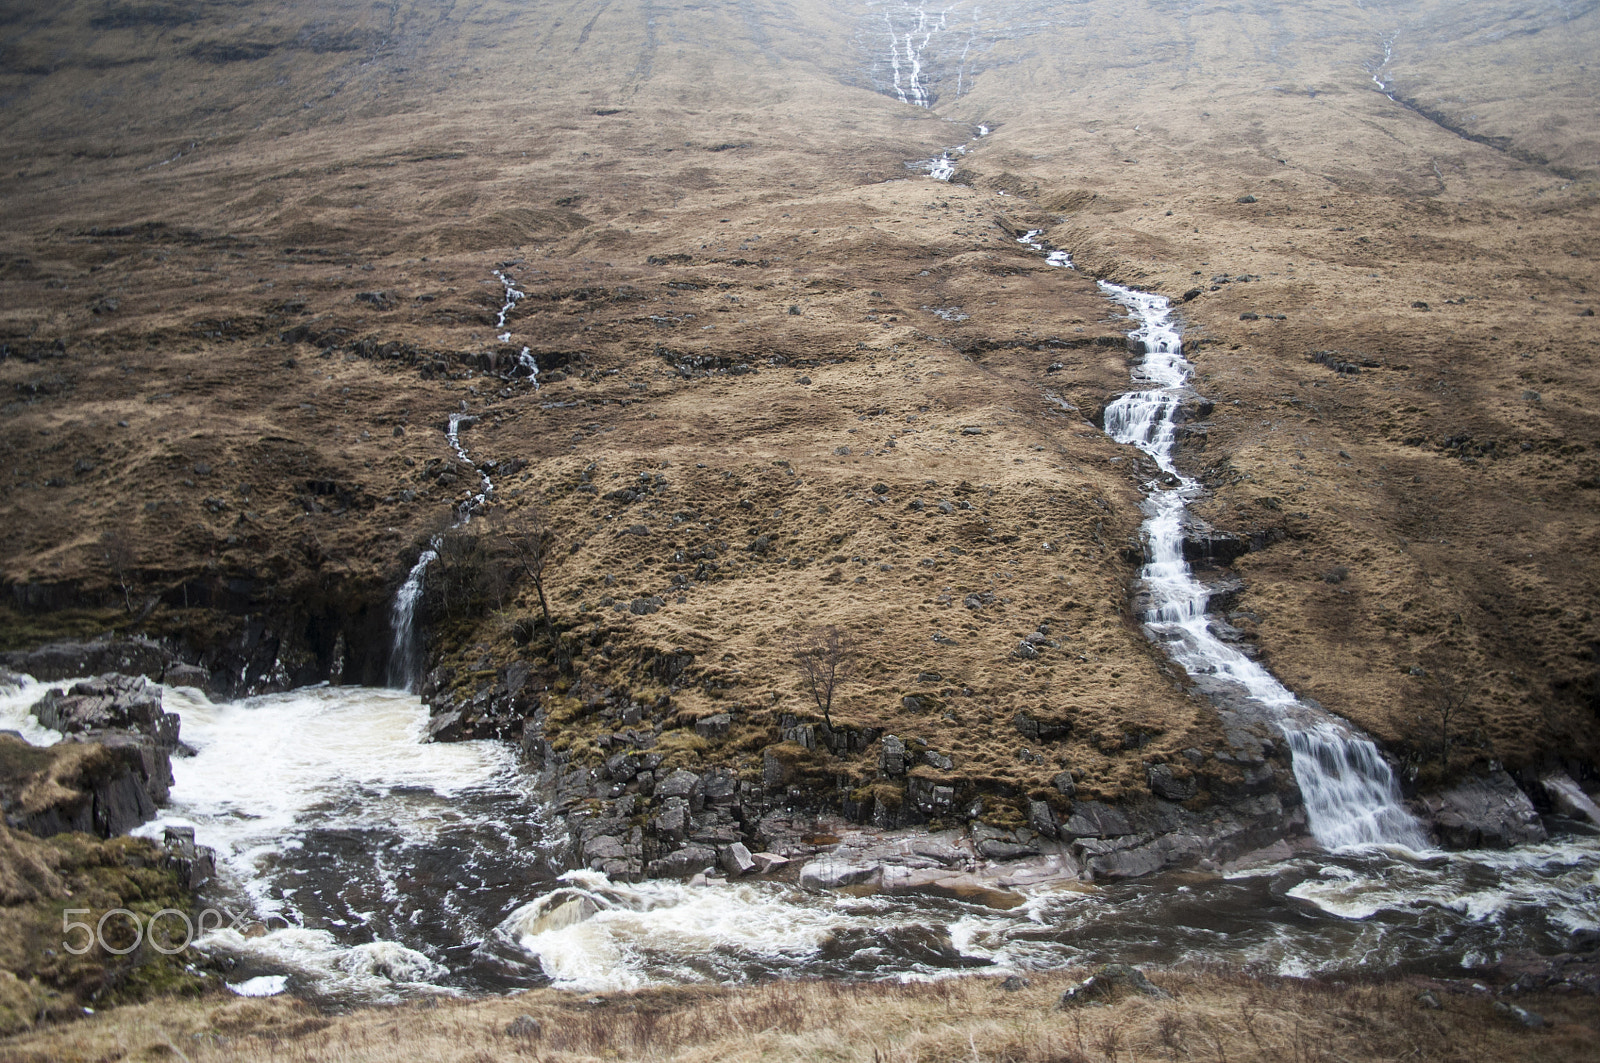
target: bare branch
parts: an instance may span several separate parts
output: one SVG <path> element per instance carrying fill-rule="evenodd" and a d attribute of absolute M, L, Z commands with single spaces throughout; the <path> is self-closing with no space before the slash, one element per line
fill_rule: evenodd
<path fill-rule="evenodd" d="M 791 640 L 788 646 L 791 657 L 805 688 L 813 699 L 831 732 L 831 703 L 839 683 L 846 677 L 851 647 L 846 636 L 833 624 L 813 631 L 801 638 Z"/>

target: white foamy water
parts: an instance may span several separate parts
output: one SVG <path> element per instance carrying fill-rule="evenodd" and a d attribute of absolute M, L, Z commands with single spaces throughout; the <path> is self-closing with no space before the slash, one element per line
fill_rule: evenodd
<path fill-rule="evenodd" d="M 390 690 L 321 687 L 221 704 L 212 703 L 197 691 L 165 689 L 165 706 L 181 715 L 183 740 L 197 751 L 193 757 L 175 758 L 171 801 L 160 818 L 136 832 L 156 839 L 170 825 L 193 826 L 197 842 L 217 850 L 220 885 L 230 917 L 199 941 L 200 947 L 230 956 L 248 968 L 290 975 L 296 988 L 324 995 L 353 995 L 374 1000 L 433 983 L 450 972 L 439 956 L 423 950 L 472 945 L 470 923 L 449 912 L 485 851 L 450 851 L 463 838 L 482 844 L 532 829 L 536 841 L 544 826 L 513 749 L 498 742 L 421 743 L 428 710 L 413 696 Z M 419 863 L 442 860 L 456 877 L 417 881 Z M 268 933 L 250 938 L 229 924 L 233 913 L 264 924 Z M 501 809 L 524 817 L 518 825 L 500 820 Z M 493 877 L 502 878 L 519 863 L 514 856 Z"/>
<path fill-rule="evenodd" d="M 18 675 L 15 682 L 0 682 L 0 729 L 18 732 L 30 745 L 41 746 L 53 745 L 63 739 L 61 733 L 42 725 L 28 710 L 52 688 L 68 689 L 77 679 L 43 683 L 28 675 Z"/>

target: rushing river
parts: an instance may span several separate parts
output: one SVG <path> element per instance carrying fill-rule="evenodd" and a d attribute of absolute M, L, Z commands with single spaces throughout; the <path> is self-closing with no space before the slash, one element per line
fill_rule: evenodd
<path fill-rule="evenodd" d="M 140 832 L 158 837 L 166 824 L 187 824 L 219 853 L 219 880 L 207 900 L 249 915 L 254 931 L 215 931 L 201 944 L 234 963 L 233 985 L 278 988 L 332 1001 L 385 1000 L 438 992 L 491 993 L 552 983 L 585 991 L 691 981 L 739 982 L 772 977 L 901 978 L 1035 969 L 1115 960 L 1153 965 L 1195 960 L 1228 961 L 1288 974 L 1393 968 L 1457 976 L 1512 951 L 1561 952 L 1600 938 L 1600 840 L 1568 831 L 1549 844 L 1503 853 L 1423 853 L 1374 849 L 1310 855 L 1231 875 L 1173 875 L 1103 886 L 1079 884 L 1023 891 L 1009 910 L 927 895 L 855 896 L 774 882 L 614 884 L 589 871 L 560 877 L 551 863 L 551 819 L 508 747 L 496 743 L 420 744 L 427 711 L 413 695 L 388 690 L 321 687 L 216 705 L 190 689 L 164 692 L 196 756 L 175 759 L 172 804 Z M 0 696 L 0 727 L 18 729 L 39 745 L 57 739 L 26 714 L 43 686 Z M 585 921 L 538 931 L 538 917 L 563 899 L 589 897 L 598 912 Z"/>

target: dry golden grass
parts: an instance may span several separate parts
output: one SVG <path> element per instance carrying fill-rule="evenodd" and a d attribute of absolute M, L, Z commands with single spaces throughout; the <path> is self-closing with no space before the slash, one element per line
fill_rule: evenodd
<path fill-rule="evenodd" d="M 1600 1048 L 1595 1001 L 1586 995 L 1518 998 L 1549 1025 L 1530 1030 L 1496 1013 L 1487 994 L 1434 989 L 1443 1006 L 1433 1011 L 1416 1002 L 1420 985 L 1407 982 L 1344 986 L 1304 981 L 1260 980 L 1232 971 L 1187 970 L 1159 973 L 1155 979 L 1173 998 L 1123 997 L 1108 1005 L 1059 1010 L 1055 1001 L 1072 980 L 1064 974 L 1037 975 L 1025 990 L 1005 992 L 996 979 L 972 977 L 912 984 L 775 983 L 743 989 L 681 988 L 592 997 L 547 990 L 487 1001 L 441 1001 L 325 1014 L 292 999 L 168 1002 L 132 1007 L 0 1042 L 0 1059 L 12 1063 L 64 1063 L 108 1059 L 172 1059 L 277 1063 L 427 1060 L 445 1063 L 534 1060 L 562 1063 L 596 1060 L 686 1061 L 831 1060 L 841 1063 L 1082 1063 L 1123 1060 L 1202 1061 L 1206 1063 L 1336 1063 L 1360 1060 L 1587 1060 Z M 518 1036 L 507 1028 L 523 1014 L 538 1020 L 537 1034 Z"/>

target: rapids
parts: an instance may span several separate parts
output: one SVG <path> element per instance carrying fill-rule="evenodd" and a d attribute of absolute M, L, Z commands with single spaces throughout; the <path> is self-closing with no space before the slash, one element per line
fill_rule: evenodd
<path fill-rule="evenodd" d="M 1001 973 L 1102 962 L 1225 961 L 1290 975 L 1384 968 L 1459 976 L 1511 952 L 1559 953 L 1600 938 L 1600 840 L 1572 824 L 1549 844 L 1509 852 L 1419 853 L 1369 848 L 1314 854 L 1227 875 L 1172 874 L 1134 882 L 1017 890 L 1008 909 L 928 894 L 855 896 L 770 881 L 613 883 L 595 872 L 562 872 L 563 833 L 511 748 L 498 743 L 421 744 L 427 710 L 415 696 L 387 689 L 316 687 L 218 705 L 186 687 L 163 692 L 196 756 L 175 758 L 172 803 L 140 834 L 159 838 L 166 825 L 188 825 L 219 854 L 219 876 L 205 900 L 255 928 L 215 929 L 196 945 L 231 967 L 225 979 L 241 993 L 293 992 L 329 1002 L 382 1001 L 436 993 L 483 994 L 549 984 L 588 991 L 685 982 L 741 982 L 774 977 L 935 978 L 963 972 Z M 42 745 L 59 739 L 26 714 L 47 686 L 27 680 L 22 690 L 0 691 L 0 724 Z M 574 899 L 589 902 L 593 914 L 574 922 L 540 918 Z"/>

